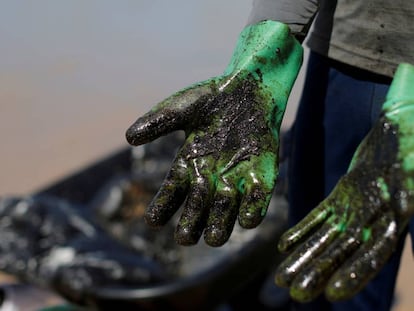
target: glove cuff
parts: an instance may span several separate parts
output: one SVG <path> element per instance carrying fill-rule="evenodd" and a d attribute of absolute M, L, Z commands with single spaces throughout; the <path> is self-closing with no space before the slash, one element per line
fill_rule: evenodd
<path fill-rule="evenodd" d="M 386 97 L 386 101 L 383 105 L 383 111 L 387 113 L 388 112 L 394 111 L 399 108 L 408 104 L 414 105 L 414 66 L 410 64 L 406 63 L 401 63 L 398 67 L 393 79 Z"/>
<path fill-rule="evenodd" d="M 399 143 L 398 156 L 402 164 L 403 170 L 413 172 L 414 170 L 414 126 L 413 128 L 414 120 L 414 66 L 406 63 L 402 63 L 398 67 L 386 97 L 386 101 L 383 106 L 383 111 L 388 121 L 397 126 L 398 130 L 397 134 L 399 138 Z M 412 184 L 405 186 L 410 189 L 414 188 L 414 180 L 409 179 Z"/>
<path fill-rule="evenodd" d="M 231 75 L 230 81 L 237 76 L 242 77 L 251 75 L 263 84 L 267 92 L 269 92 L 277 104 L 285 106 L 290 93 L 303 61 L 303 49 L 301 45 L 291 33 L 289 27 L 283 23 L 268 20 L 247 26 L 241 33 L 231 60 L 223 75 Z"/>

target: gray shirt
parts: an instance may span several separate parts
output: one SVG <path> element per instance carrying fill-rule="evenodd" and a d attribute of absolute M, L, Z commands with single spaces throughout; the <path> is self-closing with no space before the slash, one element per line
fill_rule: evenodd
<path fill-rule="evenodd" d="M 288 24 L 294 34 L 300 38 L 306 35 L 316 14 L 316 19 L 311 32 L 308 37 L 307 44 L 311 50 L 341 62 L 377 73 L 392 77 L 398 64 L 404 62 L 414 64 L 414 0 L 254 0 L 248 23 L 252 24 L 261 20 L 275 20 Z"/>

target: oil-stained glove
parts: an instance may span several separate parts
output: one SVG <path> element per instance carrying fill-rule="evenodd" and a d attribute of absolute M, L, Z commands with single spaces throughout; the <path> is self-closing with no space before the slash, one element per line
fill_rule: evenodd
<path fill-rule="evenodd" d="M 223 75 L 193 85 L 174 94 L 158 104 L 149 112 L 135 122 L 127 131 L 126 136 L 129 143 L 133 145 L 143 144 L 176 130 L 185 130 L 186 140 L 176 156 L 170 171 L 146 212 L 146 220 L 148 224 L 157 227 L 164 225 L 184 202 L 183 210 L 174 234 L 177 244 L 190 245 L 197 243 L 203 232 L 206 243 L 212 246 L 219 246 L 225 243 L 231 234 L 237 217 L 241 226 L 245 228 L 253 228 L 259 224 L 265 215 L 273 190 L 278 171 L 278 152 L 280 124 L 284 113 L 288 97 L 301 65 L 303 50 L 301 45 L 290 33 L 287 25 L 273 21 L 264 21 L 245 28 L 241 33 L 231 61 Z"/>
<path fill-rule="evenodd" d="M 277 284 L 284 287 L 289 287 L 291 296 L 298 301 L 305 302 L 313 299 L 324 291 L 327 298 L 333 301 L 347 299 L 359 292 L 382 268 L 396 248 L 400 237 L 414 211 L 414 67 L 408 64 L 400 64 L 392 83 L 382 110 L 382 115 L 370 132 L 361 143 L 354 155 L 348 171 L 340 180 L 328 197 L 299 223 L 284 234 L 279 243 L 279 249 L 284 252 L 295 250 L 278 266 L 275 279 Z"/>

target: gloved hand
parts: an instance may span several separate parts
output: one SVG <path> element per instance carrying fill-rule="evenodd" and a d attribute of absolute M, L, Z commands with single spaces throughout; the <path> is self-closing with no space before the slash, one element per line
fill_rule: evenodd
<path fill-rule="evenodd" d="M 408 64 L 401 64 L 394 78 L 386 99 L 380 119 L 359 146 L 353 158 L 347 174 L 343 176 L 329 196 L 299 223 L 284 234 L 279 243 L 279 250 L 286 252 L 296 248 L 280 265 L 276 272 L 276 283 L 281 286 L 290 287 L 290 294 L 294 299 L 304 302 L 311 300 L 324 291 L 329 301 L 348 299 L 362 289 L 381 269 L 396 248 L 400 233 L 403 232 L 410 217 L 414 211 L 414 67 Z"/>
<path fill-rule="evenodd" d="M 186 140 L 173 162 L 171 169 L 158 192 L 146 211 L 146 222 L 155 227 L 164 225 L 185 201 L 184 207 L 175 232 L 175 239 L 181 245 L 191 245 L 197 243 L 203 232 L 206 243 L 213 246 L 220 246 L 228 240 L 238 215 L 240 225 L 245 228 L 252 228 L 257 226 L 263 218 L 272 194 L 277 175 L 279 130 L 288 97 L 301 65 L 303 50 L 298 41 L 291 35 L 288 27 L 280 22 L 266 21 L 246 27 L 241 33 L 233 57 L 224 74 L 186 88 L 167 98 L 133 124 L 126 133 L 127 139 L 131 145 L 141 145 L 176 130 L 185 130 Z"/>

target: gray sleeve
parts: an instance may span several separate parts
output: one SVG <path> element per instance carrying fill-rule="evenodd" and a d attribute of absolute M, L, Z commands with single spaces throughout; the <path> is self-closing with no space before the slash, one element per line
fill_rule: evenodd
<path fill-rule="evenodd" d="M 318 9 L 319 0 L 254 0 L 252 10 L 250 13 L 248 20 L 248 25 L 256 23 L 263 20 L 272 20 L 284 23 L 288 25 L 295 36 L 305 37 L 309 29 Z"/>

